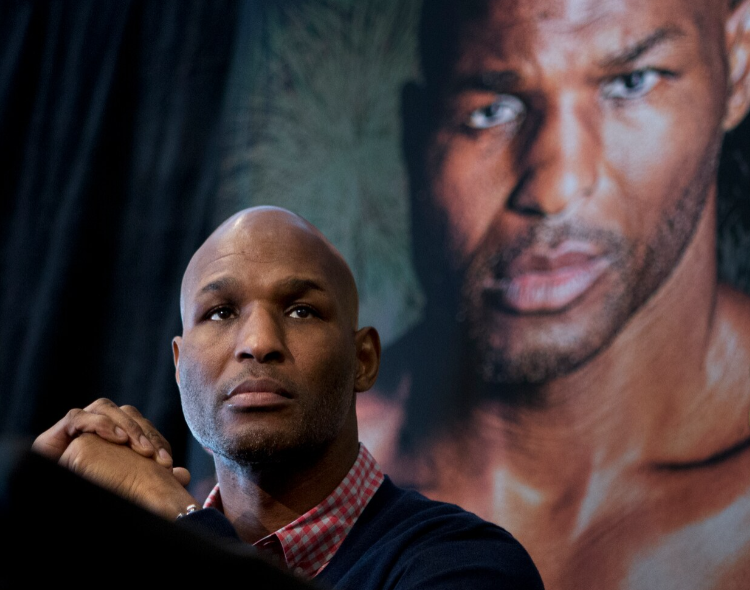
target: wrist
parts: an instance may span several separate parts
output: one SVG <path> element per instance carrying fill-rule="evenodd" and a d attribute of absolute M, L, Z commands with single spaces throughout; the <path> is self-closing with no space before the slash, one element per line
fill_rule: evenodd
<path fill-rule="evenodd" d="M 184 512 L 180 512 L 176 517 L 176 520 L 178 520 L 198 510 L 199 508 L 194 502 L 186 507 Z"/>
<path fill-rule="evenodd" d="M 140 494 L 134 498 L 136 502 L 140 504 L 145 508 L 167 520 L 174 521 L 180 513 L 185 514 L 188 506 L 194 505 L 199 508 L 199 503 L 185 489 L 178 485 L 170 485 L 165 488 L 164 486 L 155 486 L 147 491 Z"/>

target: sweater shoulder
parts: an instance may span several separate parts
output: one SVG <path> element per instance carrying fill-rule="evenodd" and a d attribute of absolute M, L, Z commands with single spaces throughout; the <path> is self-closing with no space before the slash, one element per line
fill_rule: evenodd
<path fill-rule="evenodd" d="M 511 534 L 499 526 L 484 520 L 472 513 L 454 504 L 429 499 L 417 491 L 398 487 L 387 477 L 357 524 L 359 529 L 372 528 L 372 533 L 387 532 L 395 526 L 401 529 L 409 529 L 413 527 L 421 529 L 427 528 L 435 532 L 447 530 L 474 530 L 489 531 L 512 539 Z"/>
<path fill-rule="evenodd" d="M 387 477 L 384 482 L 350 532 L 329 564 L 319 577 L 335 587 L 373 589 L 423 587 L 439 588 L 484 587 L 502 588 L 504 579 L 514 588 L 542 588 L 538 573 L 526 551 L 509 532 L 455 505 L 431 500 L 416 491 L 398 488 Z"/>

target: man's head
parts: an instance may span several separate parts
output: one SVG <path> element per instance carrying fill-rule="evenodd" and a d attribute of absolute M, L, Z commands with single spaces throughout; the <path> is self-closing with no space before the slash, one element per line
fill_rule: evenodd
<path fill-rule="evenodd" d="M 425 3 L 422 34 L 424 86 L 407 97 L 406 118 L 430 120 L 420 146 L 425 156 L 412 167 L 416 189 L 415 212 L 448 243 L 448 258 L 457 278 L 460 305 L 481 358 L 485 380 L 514 383 L 542 383 L 575 369 L 604 349 L 678 265 L 708 207 L 714 207 L 717 162 L 723 135 L 743 118 L 748 107 L 748 2 L 689 0 L 448 0 Z"/>
<path fill-rule="evenodd" d="M 278 462 L 294 456 L 321 453 L 335 445 L 357 445 L 355 392 L 371 388 L 377 375 L 380 349 L 377 333 L 373 328 L 357 329 L 358 296 L 352 274 L 341 256 L 316 228 L 292 212 L 272 207 L 259 207 L 240 212 L 223 223 L 195 253 L 184 275 L 181 296 L 183 334 L 172 342 L 185 419 L 199 442 L 221 457 L 244 464 Z"/>

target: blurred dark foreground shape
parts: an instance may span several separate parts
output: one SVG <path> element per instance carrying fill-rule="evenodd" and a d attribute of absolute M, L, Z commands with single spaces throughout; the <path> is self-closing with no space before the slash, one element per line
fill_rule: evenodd
<path fill-rule="evenodd" d="M 0 525 L 5 541 L 3 565 L 0 569 L 0 588 L 27 588 L 43 583 L 102 588 L 123 587 L 153 588 L 165 583 L 165 587 L 202 586 L 204 582 L 222 586 L 240 582 L 249 583 L 253 589 L 308 590 L 318 587 L 301 580 L 260 558 L 250 546 L 232 542 L 194 526 L 172 523 L 154 515 L 91 483 L 28 450 L 28 445 L 13 441 L 1 441 L 0 446 Z"/>

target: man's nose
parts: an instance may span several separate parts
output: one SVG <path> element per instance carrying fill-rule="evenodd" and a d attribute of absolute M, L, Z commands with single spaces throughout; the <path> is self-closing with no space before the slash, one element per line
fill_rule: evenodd
<path fill-rule="evenodd" d="M 281 362 L 285 359 L 288 353 L 285 343 L 283 329 L 280 323 L 284 318 L 277 318 L 274 313 L 259 306 L 248 313 L 241 323 L 236 342 L 235 357 L 238 361 L 253 359 L 260 363 Z"/>
<path fill-rule="evenodd" d="M 509 203 L 511 208 L 525 214 L 552 216 L 561 214 L 589 197 L 595 192 L 599 178 L 602 148 L 597 109 L 587 104 L 578 96 L 572 93 L 559 95 L 554 102 L 540 117 L 536 128 L 531 130 L 523 151 L 519 155 L 522 174 L 518 188 Z"/>

